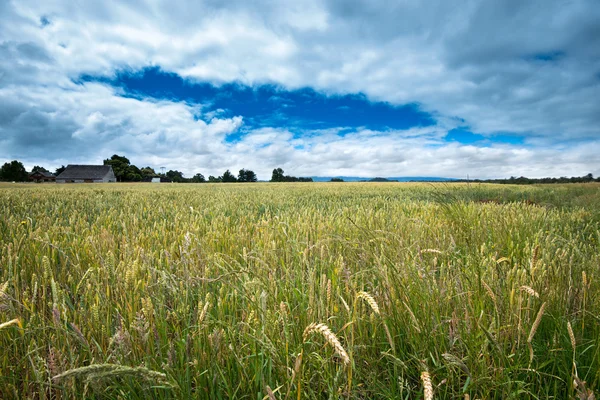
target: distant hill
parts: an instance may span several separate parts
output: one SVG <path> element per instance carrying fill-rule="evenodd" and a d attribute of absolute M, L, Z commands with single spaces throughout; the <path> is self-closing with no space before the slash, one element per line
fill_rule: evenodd
<path fill-rule="evenodd" d="M 437 177 L 378 177 L 374 178 L 368 177 L 344 176 L 328 177 L 317 176 L 313 176 L 312 179 L 316 182 L 320 182 L 331 181 L 332 178 L 340 178 L 347 182 L 369 181 L 374 182 L 412 182 L 410 181 L 419 182 L 440 182 L 453 181 L 457 180 L 453 178 Z"/>

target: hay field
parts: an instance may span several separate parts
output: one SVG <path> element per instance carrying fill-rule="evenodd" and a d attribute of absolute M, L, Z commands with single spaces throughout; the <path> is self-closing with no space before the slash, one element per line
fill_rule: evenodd
<path fill-rule="evenodd" d="M 600 185 L 503 186 L 452 184 L 376 184 L 358 183 L 147 185 L 20 185 L 2 184 L 0 193 L 0 398 L 243 399 L 393 398 L 397 399 L 590 398 L 600 384 Z"/>

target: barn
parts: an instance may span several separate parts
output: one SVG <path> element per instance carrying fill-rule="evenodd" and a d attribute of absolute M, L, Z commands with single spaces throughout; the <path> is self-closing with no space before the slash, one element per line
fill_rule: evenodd
<path fill-rule="evenodd" d="M 64 171 L 56 177 L 56 183 L 101 183 L 116 182 L 116 178 L 112 166 L 108 165 L 68 165 Z"/>
<path fill-rule="evenodd" d="M 49 172 L 45 171 L 37 170 L 39 171 L 31 172 L 29 175 L 29 180 L 35 182 L 39 183 L 44 182 L 54 182 L 56 178 L 55 175 Z"/>

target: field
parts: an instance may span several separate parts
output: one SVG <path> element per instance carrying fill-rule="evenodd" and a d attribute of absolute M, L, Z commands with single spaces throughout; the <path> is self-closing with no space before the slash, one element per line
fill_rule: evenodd
<path fill-rule="evenodd" d="M 266 184 L 134 185 L 1 185 L 0 195 L 0 399 L 173 398 L 321 399 L 325 398 L 464 399 L 520 398 L 592 399 L 600 384 L 600 185 L 503 186 L 454 184 L 381 184 L 348 183 Z"/>

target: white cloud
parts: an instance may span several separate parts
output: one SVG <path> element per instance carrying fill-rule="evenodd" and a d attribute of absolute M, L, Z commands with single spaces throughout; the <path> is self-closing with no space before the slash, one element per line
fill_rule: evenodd
<path fill-rule="evenodd" d="M 161 164 L 187 172 L 219 173 L 226 169 L 253 168 L 265 179 L 276 165 L 299 175 L 411 175 L 480 176 L 598 174 L 600 122 L 600 36 L 597 29 L 600 12 L 595 0 L 557 1 L 475 1 L 423 3 L 419 1 L 328 0 L 197 2 L 185 4 L 154 0 L 115 3 L 19 0 L 0 2 L 0 140 L 4 157 L 52 163 L 99 161 L 115 152 L 126 153 L 136 164 Z M 154 65 L 192 80 L 220 83 L 238 81 L 249 84 L 274 83 L 290 88 L 309 86 L 327 93 L 366 93 L 370 99 L 400 104 L 416 102 L 438 120 L 436 128 L 393 132 L 360 131 L 340 137 L 336 130 L 307 132 L 300 140 L 281 127 L 251 131 L 235 144 L 225 143 L 225 137 L 242 129 L 244 115 L 228 118 L 221 113 L 203 114 L 201 106 L 183 102 L 142 100 L 122 97 L 116 89 L 98 84 L 75 85 L 72 81 L 84 74 L 112 76 L 121 69 L 134 71 Z M 474 131 L 492 136 L 498 132 L 527 134 L 529 146 L 495 144 L 489 147 L 448 144 L 442 140 L 448 129 L 465 123 Z M 42 28 L 41 17 L 51 22 Z"/>

